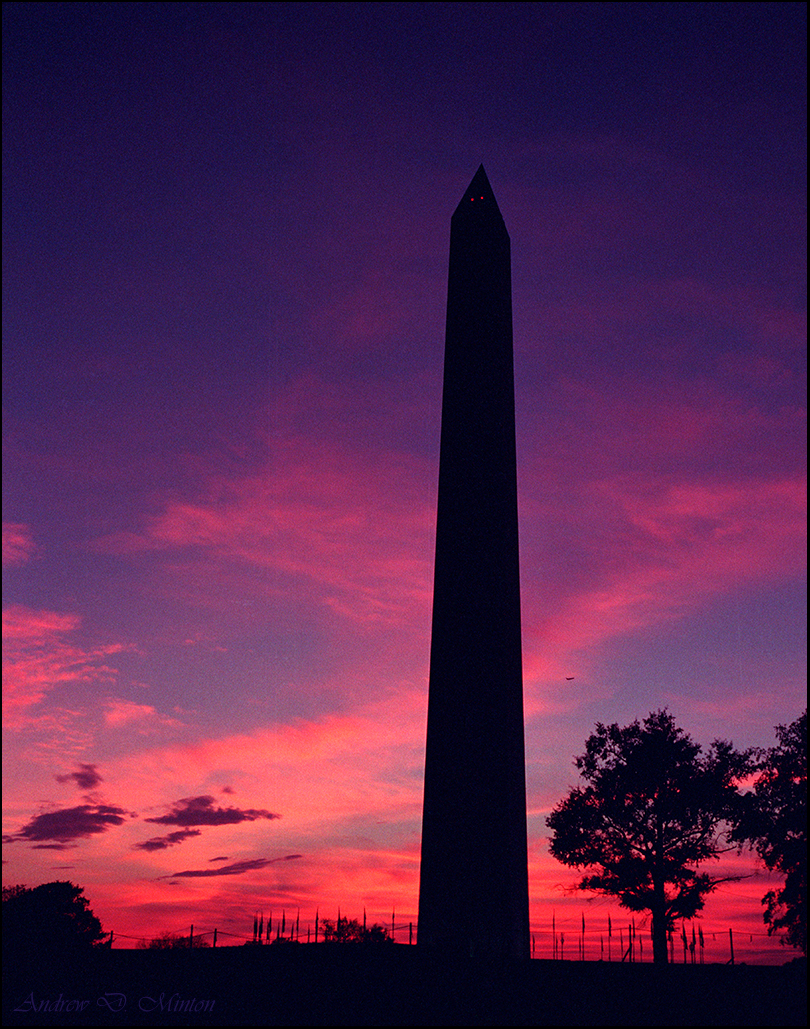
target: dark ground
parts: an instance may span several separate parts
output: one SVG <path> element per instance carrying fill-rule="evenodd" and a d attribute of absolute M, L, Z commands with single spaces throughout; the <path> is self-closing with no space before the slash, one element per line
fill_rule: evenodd
<path fill-rule="evenodd" d="M 255 948 L 224 948 L 189 951 L 100 951 L 75 964 L 50 960 L 35 969 L 16 968 L 9 958 L 4 973 L 3 1012 L 5 1025 L 59 1025 L 450 1026 L 588 1026 L 592 1025 L 701 1026 L 716 1025 L 785 1026 L 806 1024 L 806 961 L 776 967 L 736 965 L 674 966 L 659 970 L 648 964 L 532 961 L 522 966 L 496 967 L 490 964 L 429 962 L 415 947 L 342 945 L 296 946 Z M 52 1010 L 40 1010 L 44 1001 Z"/>

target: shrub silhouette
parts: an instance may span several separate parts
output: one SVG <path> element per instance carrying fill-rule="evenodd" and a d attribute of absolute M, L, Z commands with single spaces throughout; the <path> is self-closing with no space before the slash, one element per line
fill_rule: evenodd
<path fill-rule="evenodd" d="M 392 938 L 386 929 L 377 922 L 368 928 L 356 919 L 349 920 L 339 918 L 336 922 L 325 918 L 322 922 L 324 941 L 341 943 L 354 942 L 373 944 L 378 943 L 392 943 Z"/>

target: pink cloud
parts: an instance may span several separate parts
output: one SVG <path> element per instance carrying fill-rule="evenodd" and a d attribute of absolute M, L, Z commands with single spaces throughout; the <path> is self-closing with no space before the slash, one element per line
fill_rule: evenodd
<path fill-rule="evenodd" d="M 26 564 L 36 550 L 29 526 L 18 523 L 3 522 L 2 533 L 2 557 L 3 567 L 7 567 Z"/>
<path fill-rule="evenodd" d="M 112 697 L 103 700 L 104 720 L 109 727 L 117 728 L 134 723 L 155 723 L 165 726 L 178 726 L 182 724 L 180 721 L 161 714 L 151 705 L 140 704 L 124 699 Z"/>
<path fill-rule="evenodd" d="M 524 581 L 526 637 L 541 653 L 551 647 L 552 660 L 547 655 L 534 659 L 528 647 L 527 678 L 547 671 L 558 679 L 565 670 L 565 658 L 553 659 L 554 651 L 571 654 L 643 628 L 682 617 L 741 585 L 784 581 L 803 574 L 805 534 L 805 485 L 797 480 L 759 481 L 751 479 L 721 483 L 683 482 L 657 486 L 641 477 L 623 477 L 593 483 L 586 503 L 611 515 L 601 534 L 584 538 L 579 556 L 588 574 L 572 570 L 566 590 L 558 592 L 553 605 L 540 608 L 541 592 L 535 592 L 528 577 Z"/>
<path fill-rule="evenodd" d="M 795 435 L 795 411 L 754 407 L 705 383 L 691 395 L 670 387 L 657 389 L 631 377 L 600 389 L 577 381 L 557 384 L 555 398 L 566 418 L 525 434 L 522 483 L 533 483 L 521 493 L 521 534 L 526 681 L 558 683 L 576 667 L 581 677 L 601 642 L 694 613 L 735 590 L 801 580 L 805 571 L 806 487 L 803 471 L 783 443 Z"/>
<path fill-rule="evenodd" d="M 213 477 L 200 498 L 170 501 L 162 513 L 147 524 L 139 536 L 109 538 L 100 544 L 104 549 L 120 551 L 165 550 L 173 566 L 175 587 L 196 603 L 216 604 L 224 595 L 237 595 L 241 584 L 256 597 L 307 596 L 317 610 L 353 621 L 359 631 L 369 631 L 382 625 L 397 626 L 411 618 L 414 608 L 429 605 L 432 550 L 432 503 L 424 488 L 423 470 L 415 460 L 401 455 L 368 456 L 343 448 L 297 440 L 276 448 L 269 468 L 260 474 L 233 480 Z M 234 589 L 223 589 L 223 577 Z"/>
<path fill-rule="evenodd" d="M 30 609 L 19 605 L 13 605 L 3 610 L 3 637 L 7 640 L 23 640 L 34 644 L 77 629 L 81 623 L 81 618 L 77 615 L 61 614 L 57 612 Z"/>
<path fill-rule="evenodd" d="M 207 861 L 214 854 L 234 854 L 233 860 L 256 856 L 244 852 L 246 840 L 263 849 L 272 842 L 273 848 L 309 853 L 328 838 L 334 848 L 340 838 L 356 839 L 359 826 L 376 825 L 374 836 L 388 845 L 413 832 L 420 815 L 424 733 L 424 696 L 393 695 L 354 712 L 199 741 L 194 744 L 153 747 L 105 764 L 105 777 L 133 808 L 147 812 L 146 821 L 184 828 L 211 826 L 217 837 L 216 850 L 208 849 L 206 839 L 189 841 L 183 848 L 192 848 L 196 862 Z M 235 778 L 240 801 L 238 807 L 220 807 L 210 794 L 200 795 L 207 784 L 221 782 L 225 775 Z M 128 826 L 126 843 L 129 848 L 144 841 L 136 826 Z M 172 871 L 160 862 L 162 848 L 154 848 L 155 873 Z M 115 860 L 131 863 L 124 853 Z M 187 799 L 178 802 L 173 799 L 185 793 Z M 272 818 L 274 810 L 284 817 Z"/>
<path fill-rule="evenodd" d="M 20 605 L 12 605 L 3 611 L 3 635 L 5 643 L 3 653 L 4 725 L 10 728 L 20 728 L 36 720 L 37 716 L 33 710 L 49 691 L 60 685 L 71 683 L 109 682 L 116 677 L 116 669 L 105 663 L 107 658 L 126 649 L 120 644 L 109 644 L 88 649 L 71 643 L 66 637 L 78 630 L 82 619 L 77 615 L 28 608 Z"/>
<path fill-rule="evenodd" d="M 164 768 L 162 793 L 167 782 L 212 781 L 237 766 L 240 770 L 240 796 L 265 797 L 270 789 L 273 808 L 284 813 L 284 832 L 290 824 L 299 827 L 310 820 L 339 819 L 361 812 L 384 811 L 398 799 L 407 804 L 421 803 L 420 780 L 424 726 L 423 698 L 408 694 L 388 696 L 385 700 L 347 714 L 335 714 L 261 730 L 248 734 L 206 740 L 180 748 L 162 748 L 142 755 L 140 780 L 131 784 L 145 804 L 157 791 Z M 391 781 L 381 789 L 375 785 L 376 777 L 391 775 Z"/>
<path fill-rule="evenodd" d="M 587 647 L 687 614 L 740 584 L 778 581 L 800 572 L 804 533 L 803 482 L 788 468 L 772 468 L 769 454 L 792 424 L 792 412 L 753 409 L 715 387 L 704 386 L 693 395 L 673 386 L 656 389 L 629 377 L 604 388 L 571 380 L 554 385 L 566 422 L 525 428 L 521 460 L 521 535 L 526 680 L 558 681 L 587 663 Z M 381 664 L 395 660 L 405 675 L 424 670 L 427 655 L 435 514 L 435 468 L 425 461 L 375 445 L 366 451 L 342 429 L 318 445 L 301 435 L 273 446 L 271 461 L 263 471 L 240 477 L 211 474 L 197 496 L 173 499 L 135 535 L 105 539 L 99 546 L 120 552 L 149 551 L 160 553 L 159 588 L 195 606 L 233 611 L 232 597 L 240 597 L 239 618 L 267 617 L 267 602 L 298 611 L 339 639 L 347 680 L 353 674 L 345 630 L 357 640 L 374 633 Z M 280 404 L 282 420 L 296 418 L 293 394 L 303 410 L 326 403 L 330 421 L 350 416 L 351 403 L 317 379 L 297 382 Z M 678 285 L 685 303 L 708 304 L 717 299 L 683 283 Z M 530 690 L 526 710 L 536 715 L 548 705 Z M 424 653 L 416 655 L 413 640 L 422 640 Z M 735 297 L 728 297 L 724 309 L 733 311 Z"/>

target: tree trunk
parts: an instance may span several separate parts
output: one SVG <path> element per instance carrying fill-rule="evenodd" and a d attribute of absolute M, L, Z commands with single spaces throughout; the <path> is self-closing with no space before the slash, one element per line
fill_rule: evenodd
<path fill-rule="evenodd" d="M 667 934 L 667 902 L 664 873 L 664 831 L 663 822 L 660 811 L 656 809 L 655 834 L 655 848 L 652 872 L 653 887 L 652 924 L 653 962 L 658 965 L 666 965 L 668 961 Z"/>
<path fill-rule="evenodd" d="M 666 904 L 666 895 L 663 882 L 655 882 L 654 883 L 654 895 L 652 907 L 652 926 L 653 960 L 655 964 L 664 965 L 668 964 L 667 931 Z"/>

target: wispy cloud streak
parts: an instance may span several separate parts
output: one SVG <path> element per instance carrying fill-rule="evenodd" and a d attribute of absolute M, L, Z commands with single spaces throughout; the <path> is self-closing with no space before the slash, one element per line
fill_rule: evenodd
<path fill-rule="evenodd" d="M 206 878 L 239 875 L 262 869 L 274 863 L 281 861 L 289 861 L 301 858 L 300 854 L 294 854 L 272 859 L 262 858 L 237 862 L 214 869 L 198 869 L 176 872 L 163 878 Z"/>

